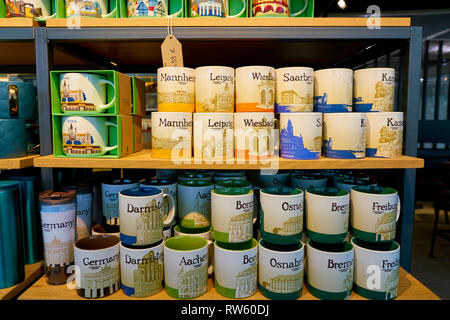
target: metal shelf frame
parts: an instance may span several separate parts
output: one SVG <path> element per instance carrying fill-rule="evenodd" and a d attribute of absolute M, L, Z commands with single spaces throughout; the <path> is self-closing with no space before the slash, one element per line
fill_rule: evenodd
<path fill-rule="evenodd" d="M 396 109 L 403 111 L 406 124 L 404 146 L 405 156 L 417 157 L 418 122 L 420 99 L 420 88 L 422 33 L 422 27 L 385 27 L 373 30 L 363 27 L 224 27 L 177 27 L 173 29 L 178 39 L 183 40 L 228 41 L 249 39 L 268 40 L 300 41 L 309 40 L 327 41 L 344 40 L 401 40 L 403 50 L 401 59 L 402 63 L 400 72 L 401 78 L 401 103 Z M 106 28 L 102 27 L 74 29 L 37 27 L 32 33 L 35 42 L 36 64 L 41 151 L 42 156 L 52 154 L 49 76 L 49 71 L 53 69 L 54 60 L 52 55 L 54 46 L 68 44 L 76 47 L 76 43 L 98 41 L 114 41 L 126 43 L 130 41 L 163 41 L 167 34 L 167 27 L 129 27 Z M 396 174 L 400 187 L 400 195 L 402 203 L 402 215 L 398 225 L 401 248 L 401 266 L 410 272 L 411 264 L 411 251 L 414 214 L 416 169 L 397 169 Z M 15 30 L 0 29 L 0 39 L 24 39 L 31 36 L 30 30 Z M 53 188 L 53 168 L 42 168 L 42 179 L 44 188 Z M 94 57 L 93 65 L 105 68 L 115 69 L 112 65 L 108 66 L 107 60 L 103 63 Z M 75 50 L 72 55 L 80 55 L 80 53 Z M 82 57 L 89 60 L 89 53 Z M 351 63 L 351 59 L 346 59 L 346 64 Z"/>

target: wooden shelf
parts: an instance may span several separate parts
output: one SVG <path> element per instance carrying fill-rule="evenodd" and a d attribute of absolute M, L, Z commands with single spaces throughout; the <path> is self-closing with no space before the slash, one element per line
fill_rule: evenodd
<path fill-rule="evenodd" d="M 41 261 L 34 264 L 25 265 L 25 277 L 24 281 L 14 286 L 4 289 L 0 289 L 0 300 L 10 300 L 18 296 L 25 288 L 33 283 L 37 279 L 43 275 L 44 270 L 43 261 Z"/>
<path fill-rule="evenodd" d="M 280 169 L 284 170 L 297 169 L 383 169 L 406 168 L 421 168 L 425 165 L 423 159 L 405 156 L 390 159 L 385 158 L 341 159 L 323 158 L 316 160 L 293 160 L 281 158 L 275 158 L 268 162 L 253 162 L 234 159 L 231 163 L 207 163 L 201 161 L 197 162 L 193 159 L 186 159 L 175 162 L 170 159 L 157 159 L 152 157 L 150 149 L 145 149 L 125 157 L 116 159 L 56 157 L 52 155 L 34 158 L 34 167 L 73 168 L 117 168 L 140 169 L 204 169 L 225 170 Z"/>
<path fill-rule="evenodd" d="M 28 156 L 17 158 L 4 159 L 0 159 L 0 170 L 7 169 L 21 169 L 33 166 L 33 162 L 35 158 L 39 157 L 39 155 L 28 155 Z"/>
<path fill-rule="evenodd" d="M 367 27 L 367 18 L 361 18 L 357 17 L 353 18 L 283 18 L 245 18 L 231 19 L 223 18 L 173 18 L 173 27 L 269 27 Z M 80 27 L 166 27 L 168 23 L 168 18 L 114 18 L 110 19 L 98 18 L 80 18 Z M 381 27 L 410 27 L 410 18 L 381 18 Z M 56 18 L 47 20 L 46 26 L 50 28 L 65 28 L 69 19 Z"/>
<path fill-rule="evenodd" d="M 70 290 L 64 285 L 58 286 L 54 286 L 47 284 L 45 277 L 41 277 L 38 281 L 20 296 L 18 300 L 40 300 L 44 299 L 49 300 L 88 300 L 78 296 L 75 290 Z M 397 300 L 440 300 L 440 298 L 403 269 L 400 267 L 398 294 Z M 157 294 L 149 297 L 141 298 L 135 298 L 127 296 L 121 290 L 109 296 L 98 299 L 101 300 L 175 300 L 163 290 Z M 231 300 L 217 293 L 214 287 L 212 277 L 208 281 L 208 290 L 204 295 L 194 300 Z M 302 295 L 299 300 L 320 300 L 310 294 L 304 284 Z M 267 300 L 259 290 L 254 295 L 243 300 Z M 350 300 L 367 300 L 353 292 Z"/>
<path fill-rule="evenodd" d="M 37 21 L 36 21 L 32 18 L 18 17 L 14 17 L 16 18 L 0 18 L 0 28 L 7 27 L 34 27 L 38 27 L 39 25 Z"/>

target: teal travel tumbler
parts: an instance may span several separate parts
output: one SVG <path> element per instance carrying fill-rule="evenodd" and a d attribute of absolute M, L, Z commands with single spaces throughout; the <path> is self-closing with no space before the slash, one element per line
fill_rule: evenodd
<path fill-rule="evenodd" d="M 18 182 L 14 181 L 0 181 L 0 268 L 0 289 L 10 287 L 23 281 L 25 276 L 21 230 L 21 210 L 20 187 Z"/>

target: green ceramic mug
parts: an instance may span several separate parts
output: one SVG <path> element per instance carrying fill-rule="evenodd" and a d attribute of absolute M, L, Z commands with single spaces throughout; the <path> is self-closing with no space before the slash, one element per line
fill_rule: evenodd
<path fill-rule="evenodd" d="M 302 190 L 296 188 L 284 187 L 269 187 L 261 189 L 260 196 L 260 230 L 262 239 L 270 243 L 275 244 L 285 245 L 298 243 L 302 239 L 303 223 L 303 202 L 304 196 Z"/>
<path fill-rule="evenodd" d="M 214 245 L 214 266 L 215 288 L 218 293 L 229 298 L 244 298 L 249 297 L 256 293 L 257 287 L 258 259 L 258 243 L 254 238 L 238 249 L 233 248 L 230 244 L 216 241 Z"/>
<path fill-rule="evenodd" d="M 208 240 L 197 236 L 176 236 L 169 239 L 164 242 L 164 273 L 165 289 L 168 295 L 174 298 L 181 299 L 189 299 L 198 297 L 202 295 L 207 291 L 208 269 Z"/>

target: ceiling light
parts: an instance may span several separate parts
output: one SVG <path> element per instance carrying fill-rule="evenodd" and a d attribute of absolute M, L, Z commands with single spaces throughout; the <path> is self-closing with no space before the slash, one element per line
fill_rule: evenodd
<path fill-rule="evenodd" d="M 346 1 L 344 0 L 339 0 L 337 4 L 338 4 L 339 7 L 343 10 L 345 10 L 347 7 Z"/>

